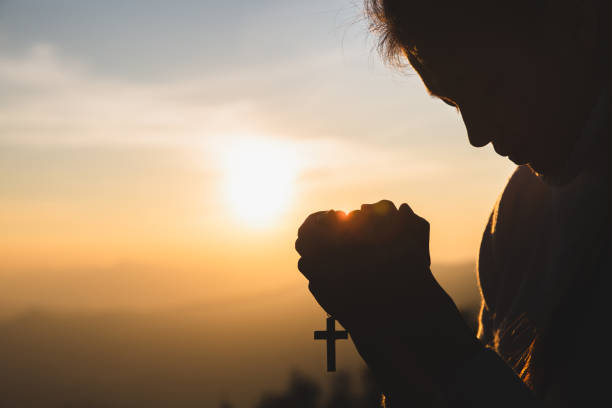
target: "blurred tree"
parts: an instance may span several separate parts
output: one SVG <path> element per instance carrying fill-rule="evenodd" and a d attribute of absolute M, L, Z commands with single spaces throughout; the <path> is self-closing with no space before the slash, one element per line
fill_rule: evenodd
<path fill-rule="evenodd" d="M 319 385 L 311 379 L 295 371 L 291 376 L 291 379 L 288 388 L 284 394 L 270 394 L 264 395 L 260 401 L 256 406 L 258 408 L 317 408 L 321 392 Z"/>
<path fill-rule="evenodd" d="M 324 407 L 327 408 L 353 408 L 355 405 L 354 401 L 355 397 L 351 389 L 351 377 L 345 372 L 337 372 L 332 379 L 331 391 L 330 395 Z"/>
<path fill-rule="evenodd" d="M 366 369 L 362 375 L 361 389 L 357 392 L 353 389 L 350 375 L 345 372 L 339 372 L 330 377 L 330 392 L 328 397 L 321 405 L 321 398 L 322 392 L 321 388 L 314 380 L 296 372 L 292 373 L 287 389 L 282 393 L 265 393 L 255 408 L 381 408 L 382 394 L 370 371 Z M 220 408 L 231 408 L 229 404 Z"/>
<path fill-rule="evenodd" d="M 354 407 L 363 408 L 378 408 L 382 406 L 382 392 L 374 377 L 372 373 L 369 369 L 365 369 L 362 374 L 362 381 L 363 387 L 362 392 L 360 397 Z"/>

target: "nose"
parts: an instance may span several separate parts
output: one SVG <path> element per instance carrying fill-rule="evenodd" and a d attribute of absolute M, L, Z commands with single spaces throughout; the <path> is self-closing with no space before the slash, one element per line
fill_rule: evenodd
<path fill-rule="evenodd" d="M 482 147 L 486 145 L 491 141 L 490 126 L 487 126 L 487 117 L 484 110 L 476 109 L 468 104 L 462 104 L 459 108 L 464 124 L 465 124 L 470 144 L 475 147 Z"/>

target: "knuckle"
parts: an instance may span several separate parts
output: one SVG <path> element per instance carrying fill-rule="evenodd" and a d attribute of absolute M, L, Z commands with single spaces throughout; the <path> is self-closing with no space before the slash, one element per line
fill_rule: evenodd
<path fill-rule="evenodd" d="M 309 282 L 308 289 L 315 299 L 319 304 L 326 312 L 330 314 L 334 314 L 332 308 L 333 310 L 333 302 L 330 301 L 331 297 L 328 292 L 323 289 L 318 285 L 313 284 Z"/>
<path fill-rule="evenodd" d="M 306 234 L 306 230 L 309 229 L 305 221 L 298 229 L 298 239 L 303 239 L 303 238 Z"/>
<path fill-rule="evenodd" d="M 308 285 L 308 289 L 315 297 L 318 292 L 317 288 L 315 286 L 312 282 L 309 282 Z"/>
<path fill-rule="evenodd" d="M 430 228 L 430 224 L 426 219 L 419 216 L 417 216 L 417 219 L 420 225 L 423 230 L 429 232 Z"/>
<path fill-rule="evenodd" d="M 399 209 L 400 213 L 408 215 L 411 214 L 413 214 L 413 210 L 411 208 L 407 203 L 402 203 Z"/>
<path fill-rule="evenodd" d="M 312 213 L 306 218 L 306 219 L 302 225 L 309 225 L 313 223 L 316 223 L 318 219 L 319 219 L 322 213 L 325 213 L 325 211 L 320 211 Z"/>
<path fill-rule="evenodd" d="M 301 225 L 298 229 L 298 238 L 301 238 L 308 234 L 308 232 L 312 232 L 316 227 L 315 227 L 319 222 L 322 215 L 326 211 L 319 211 L 309 215 Z"/>
<path fill-rule="evenodd" d="M 295 245 L 294 246 L 296 251 L 301 255 L 303 251 L 303 240 L 300 238 L 299 238 L 295 241 Z"/>
<path fill-rule="evenodd" d="M 348 217 L 351 218 L 359 217 L 362 214 L 364 214 L 364 211 L 360 210 L 353 210 L 349 212 Z"/>
<path fill-rule="evenodd" d="M 307 260 L 303 257 L 301 257 L 298 261 L 298 269 L 309 281 L 311 277 L 311 271 Z"/>
<path fill-rule="evenodd" d="M 378 205 L 388 209 L 391 209 L 395 210 L 396 208 L 394 203 L 393 202 L 393 201 L 386 199 L 382 199 L 384 200 L 380 200 L 377 204 Z"/>

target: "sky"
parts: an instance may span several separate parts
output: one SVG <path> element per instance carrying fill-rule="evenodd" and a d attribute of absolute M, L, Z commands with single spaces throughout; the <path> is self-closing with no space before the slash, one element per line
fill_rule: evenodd
<path fill-rule="evenodd" d="M 175 370 L 178 379 L 187 372 L 208 369 L 193 361 L 216 361 L 217 375 L 205 383 L 215 399 L 235 386 L 237 371 L 254 374 L 241 383 L 243 407 L 266 385 L 279 386 L 288 367 L 304 367 L 312 373 L 321 373 L 320 346 L 312 341 L 310 330 L 322 328 L 324 314 L 309 294 L 296 266 L 298 257 L 294 247 L 298 227 L 311 212 L 330 209 L 350 210 L 383 199 L 405 202 L 431 223 L 432 270 L 460 305 L 473 302 L 475 290 L 474 265 L 486 220 L 515 165 L 495 154 L 491 147 L 471 148 L 459 112 L 428 95 L 415 72 L 387 67 L 375 51 L 376 37 L 368 31 L 360 0 L 268 0 L 184 1 L 0 0 L 0 288 L 0 318 L 12 319 L 34 310 L 68 313 L 146 313 L 111 324 L 103 317 L 70 320 L 21 318 L 1 327 L 4 350 L 17 368 L 37 352 L 37 361 L 57 357 L 82 335 L 109 340 L 113 346 L 91 345 L 90 375 L 82 367 L 64 371 L 78 383 L 101 384 L 100 371 L 121 390 L 132 380 L 141 387 L 149 359 L 147 350 L 182 350 L 183 367 L 169 357 L 158 368 L 161 373 Z M 100 348 L 108 351 L 126 344 L 136 351 L 123 366 L 98 368 Z M 49 394 L 71 382 L 51 372 L 45 379 Z M 339 365 L 358 366 L 356 352 L 340 347 Z M 25 383 L 45 372 L 33 363 L 31 371 L 23 370 Z M 174 396 L 171 386 L 158 388 L 157 402 Z M 258 376 L 262 355 L 274 361 Z M 68 367 L 79 362 L 68 355 L 57 364 Z M 283 339 L 282 357 L 270 339 Z M 227 336 L 214 336 L 206 327 L 222 330 Z M 39 338 L 53 339 L 41 350 Z M 157 343 L 147 345 L 149 331 Z M 209 350 L 225 350 L 214 357 Z"/>
<path fill-rule="evenodd" d="M 385 66 L 375 50 L 376 37 L 370 33 L 359 1 L 146 1 L 60 1 L 0 0 L 0 250 L 1 276 L 17 287 L 22 279 L 48 280 L 47 287 L 91 279 L 85 277 L 115 270 L 138 270 L 139 279 L 165 280 L 148 271 L 175 276 L 172 283 L 193 301 L 301 283 L 293 247 L 297 229 L 308 214 L 321 209 L 350 209 L 385 198 L 408 203 L 432 224 L 432 262 L 442 264 L 473 261 L 488 214 L 514 166 L 489 148 L 477 149 L 470 147 L 458 112 L 427 95 L 416 73 Z M 43 289 L 30 293 L 23 288 L 14 292 L 14 304 L 61 302 Z M 122 303 L 109 297 L 105 306 Z"/>

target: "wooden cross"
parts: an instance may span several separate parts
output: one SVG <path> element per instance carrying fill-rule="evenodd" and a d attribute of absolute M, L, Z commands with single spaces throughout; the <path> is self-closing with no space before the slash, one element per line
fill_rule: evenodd
<path fill-rule="evenodd" d="M 335 326 L 335 319 L 332 317 L 328 317 L 326 323 L 326 331 L 314 331 L 314 340 L 327 340 L 327 371 L 330 372 L 336 371 L 335 341 L 338 339 L 348 339 L 348 331 L 336 331 Z"/>

